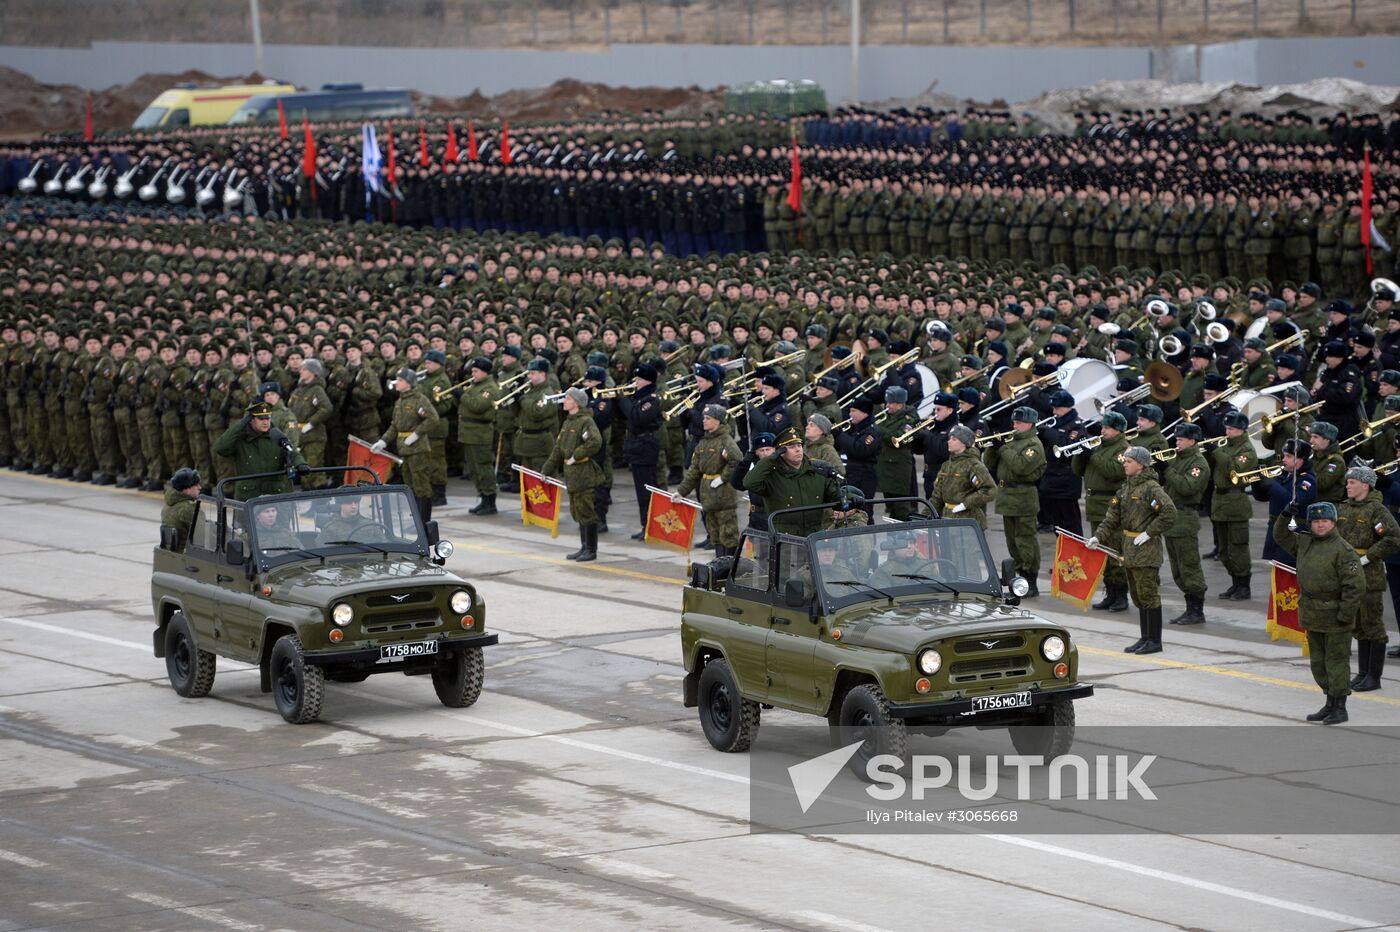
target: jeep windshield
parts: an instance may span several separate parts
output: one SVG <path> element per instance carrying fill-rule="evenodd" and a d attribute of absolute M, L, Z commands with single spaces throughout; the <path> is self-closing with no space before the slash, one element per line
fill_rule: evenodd
<path fill-rule="evenodd" d="M 814 578 L 828 612 L 859 602 L 942 593 L 970 593 L 999 596 L 1001 589 L 983 533 L 973 521 L 954 522 L 916 522 L 849 528 L 823 532 L 809 536 Z"/>
<path fill-rule="evenodd" d="M 251 539 L 251 551 L 264 569 L 292 562 L 356 553 L 385 556 L 396 554 L 428 555 L 429 549 L 415 503 L 405 491 L 357 486 L 352 493 L 345 490 L 261 497 L 248 503 L 246 517 L 236 522 L 245 526 Z"/>

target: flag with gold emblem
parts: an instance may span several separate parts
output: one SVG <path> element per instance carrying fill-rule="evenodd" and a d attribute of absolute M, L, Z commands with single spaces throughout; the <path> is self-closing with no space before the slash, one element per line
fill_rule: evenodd
<path fill-rule="evenodd" d="M 372 442 L 364 440 L 353 435 L 348 435 L 346 466 L 362 466 L 371 470 L 382 483 L 388 483 L 395 466 L 402 463 L 402 459 L 387 452 L 375 452 L 372 448 Z M 353 471 L 345 475 L 345 484 L 354 485 L 367 480 L 363 472 Z"/>
<path fill-rule="evenodd" d="M 534 525 L 549 529 L 552 537 L 557 537 L 560 512 L 565 487 L 562 482 L 523 467 L 513 464 L 512 468 L 520 474 L 519 491 L 521 502 L 522 523 L 527 526 Z"/>
<path fill-rule="evenodd" d="M 676 549 L 687 553 L 691 548 L 694 532 L 703 507 L 698 502 L 686 499 L 672 500 L 670 493 L 648 485 L 647 489 L 650 494 L 645 532 L 645 542 L 658 544 Z"/>
<path fill-rule="evenodd" d="M 1298 614 L 1300 591 L 1295 569 L 1279 562 L 1272 562 L 1271 591 L 1267 609 L 1266 628 L 1272 640 L 1283 639 L 1301 645 L 1303 656 L 1309 655 L 1306 633 L 1302 627 Z"/>
<path fill-rule="evenodd" d="M 1051 577 L 1051 593 L 1054 597 L 1078 606 L 1082 611 L 1087 609 L 1106 569 L 1109 552 L 1102 549 L 1091 549 L 1085 540 L 1062 529 L 1057 529 L 1056 548 Z"/>

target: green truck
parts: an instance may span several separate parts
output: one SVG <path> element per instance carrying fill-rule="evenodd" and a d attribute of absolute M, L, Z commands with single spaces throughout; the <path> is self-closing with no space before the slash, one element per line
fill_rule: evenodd
<path fill-rule="evenodd" d="M 224 496 L 224 486 L 253 477 L 235 477 L 220 483 L 213 496 L 203 494 L 191 528 L 161 528 L 161 542 L 154 550 L 151 586 L 155 623 L 153 646 L 156 658 L 165 658 L 170 683 L 179 696 L 207 696 L 213 686 L 218 656 L 258 666 L 262 692 L 271 692 L 280 715 L 294 725 L 314 721 L 321 713 L 325 681 L 353 683 L 383 672 L 430 676 L 439 700 L 448 707 L 465 707 L 477 702 L 484 682 L 483 648 L 497 643 L 497 635 L 486 632 L 485 603 L 474 587 L 442 566 L 453 550 L 450 542 L 439 540 L 435 522 L 422 522 L 412 492 L 401 485 L 367 484 L 253 497 L 244 502 Z"/>
<path fill-rule="evenodd" d="M 844 742 L 863 739 L 862 761 L 879 752 L 905 756 L 908 726 L 945 730 L 953 727 L 1008 728 L 1018 752 L 1052 757 L 1066 752 L 1074 739 L 1074 700 L 1092 695 L 1093 685 L 1078 683 L 1078 652 L 1067 629 L 1024 610 L 1018 601 L 1029 589 L 1006 561 L 998 575 L 982 529 L 975 521 L 917 518 L 909 521 L 826 530 L 803 537 L 749 528 L 737 556 L 694 566 L 683 597 L 684 704 L 697 710 L 705 736 L 716 750 L 745 752 L 757 736 L 762 709 L 779 708 L 825 717 Z"/>

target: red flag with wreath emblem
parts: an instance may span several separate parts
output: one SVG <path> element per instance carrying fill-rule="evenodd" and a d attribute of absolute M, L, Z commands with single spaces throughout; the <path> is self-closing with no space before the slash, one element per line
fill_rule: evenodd
<path fill-rule="evenodd" d="M 387 452 L 373 452 L 372 441 L 366 441 L 353 435 L 348 435 L 346 466 L 362 466 L 372 471 L 382 483 L 389 483 L 392 472 L 395 466 L 403 463 L 401 458 Z M 353 471 L 345 474 L 344 482 L 349 485 L 355 485 L 368 480 L 362 471 Z"/>
<path fill-rule="evenodd" d="M 520 475 L 520 488 L 522 523 L 527 526 L 532 525 L 548 528 L 551 532 L 551 537 L 557 537 L 561 502 L 565 488 L 564 483 L 517 465 L 512 466 Z"/>
<path fill-rule="evenodd" d="M 669 493 L 656 487 L 646 486 L 650 494 L 644 542 L 660 544 L 686 553 L 690 550 L 694 533 L 702 508 L 698 502 L 684 499 L 673 502 Z"/>
<path fill-rule="evenodd" d="M 1106 568 L 1109 555 L 1105 551 L 1089 548 L 1084 541 L 1061 531 L 1057 536 L 1056 548 L 1051 577 L 1051 595 L 1087 610 Z"/>
<path fill-rule="evenodd" d="M 1273 561 L 1271 575 L 1271 591 L 1268 606 L 1266 628 L 1272 640 L 1284 639 L 1300 645 L 1304 656 L 1309 654 L 1306 633 L 1302 627 L 1298 615 L 1300 592 L 1295 569 Z"/>

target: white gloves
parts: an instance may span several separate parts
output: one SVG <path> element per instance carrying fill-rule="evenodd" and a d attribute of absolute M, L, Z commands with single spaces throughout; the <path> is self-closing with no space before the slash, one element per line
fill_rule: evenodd
<path fill-rule="evenodd" d="M 1369 565 L 1369 557 L 1363 554 L 1360 558 L 1360 565 L 1364 567 Z"/>
<path fill-rule="evenodd" d="M 710 485 L 713 488 L 720 488 L 723 484 L 723 478 L 718 476 L 711 480 Z"/>
<path fill-rule="evenodd" d="M 566 465 L 570 466 L 575 465 L 576 461 L 574 457 L 570 456 L 564 461 Z"/>
<path fill-rule="evenodd" d="M 380 439 L 375 442 L 371 447 L 372 452 L 377 453 L 383 453 L 387 448 L 384 440 Z"/>
<path fill-rule="evenodd" d="M 949 514 L 957 514 L 966 511 L 966 505 L 963 503 L 957 503 L 949 509 Z"/>
<path fill-rule="evenodd" d="M 1100 542 L 1096 536 L 1092 536 L 1086 541 L 1086 545 L 1091 549 L 1097 549 Z"/>
<path fill-rule="evenodd" d="M 416 431 L 410 433 L 404 440 L 404 446 L 412 446 L 418 441 L 419 437 Z"/>
<path fill-rule="evenodd" d="M 670 494 L 670 501 L 674 504 L 679 503 L 682 499 L 682 495 L 678 492 L 674 492 Z"/>
<path fill-rule="evenodd" d="M 1148 542 L 1150 538 L 1150 534 L 1146 532 L 1142 532 L 1135 537 L 1133 543 L 1137 546 L 1141 546 Z"/>
<path fill-rule="evenodd" d="M 303 436 L 308 433 L 314 429 L 314 425 L 309 423 L 301 425 L 300 432 Z"/>

